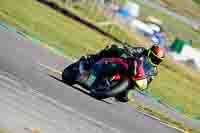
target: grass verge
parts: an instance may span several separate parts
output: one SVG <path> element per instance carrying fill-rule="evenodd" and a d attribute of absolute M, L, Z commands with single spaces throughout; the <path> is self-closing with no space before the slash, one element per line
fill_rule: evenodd
<path fill-rule="evenodd" d="M 158 120 L 162 123 L 166 123 L 164 124 L 169 125 L 171 126 L 177 130 L 183 132 L 187 131 L 188 129 L 190 132 L 191 133 L 200 133 L 200 132 L 195 129 L 192 129 L 188 127 L 182 123 L 177 121 L 174 119 L 170 117 L 165 115 L 165 114 L 158 112 L 160 111 L 154 110 L 150 108 L 145 107 L 142 103 L 135 101 L 133 102 L 128 103 L 132 105 L 135 107 L 136 107 L 137 110 L 149 115 L 154 118 L 156 119 L 160 119 Z"/>
<path fill-rule="evenodd" d="M 200 6 L 200 0 L 192 0 L 195 2 Z"/>
<path fill-rule="evenodd" d="M 34 36 L 47 43 L 53 46 L 59 48 L 64 50 L 62 51 L 70 55 L 74 55 L 79 56 L 83 53 L 89 52 L 93 52 L 100 48 L 103 48 L 110 40 L 104 37 L 92 30 L 76 22 L 71 19 L 67 18 L 60 14 L 54 11 L 49 9 L 48 7 L 44 6 L 33 0 L 22 0 L 22 3 L 19 4 L 17 0 L 2 0 L 0 7 L 0 19 L 5 22 L 14 26 L 19 30 L 22 31 L 31 36 Z"/>
<path fill-rule="evenodd" d="M 180 5 L 180 1 L 178 0 L 155 0 L 156 2 L 162 6 L 163 6 L 178 13 L 179 14 L 180 14 L 189 18 L 199 20 L 200 18 L 199 11 L 200 13 L 200 8 L 198 4 L 200 4 L 200 1 L 198 0 L 182 0 Z"/>

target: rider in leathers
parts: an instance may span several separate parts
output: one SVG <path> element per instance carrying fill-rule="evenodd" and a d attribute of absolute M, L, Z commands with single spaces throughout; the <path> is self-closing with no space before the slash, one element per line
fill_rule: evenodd
<path fill-rule="evenodd" d="M 80 60 L 80 73 L 84 75 L 84 73 L 87 73 L 87 71 L 91 66 L 93 64 L 102 58 L 110 58 L 119 57 L 127 59 L 131 57 L 139 57 L 146 56 L 148 60 L 149 63 L 153 66 L 151 71 L 154 71 L 151 73 L 155 73 L 156 76 L 157 74 L 157 67 L 162 61 L 164 59 L 165 53 L 164 49 L 159 47 L 155 45 L 148 49 L 146 49 L 142 47 L 132 47 L 128 45 L 121 47 L 120 47 L 116 45 L 111 45 L 111 47 L 108 47 L 108 46 L 104 49 L 102 50 L 98 53 L 94 55 L 83 56 Z M 152 76 L 147 78 L 147 86 L 149 85 L 154 78 L 154 76 Z M 125 94 L 124 94 L 126 97 L 128 92 Z M 129 65 L 132 65 L 130 62 Z"/>

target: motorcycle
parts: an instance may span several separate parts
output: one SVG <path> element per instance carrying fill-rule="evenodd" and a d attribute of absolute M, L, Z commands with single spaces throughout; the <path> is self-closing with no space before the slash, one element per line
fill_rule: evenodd
<path fill-rule="evenodd" d="M 141 90 L 147 89 L 148 85 L 147 78 L 150 76 L 154 76 L 155 74 L 156 73 L 152 72 L 153 66 L 151 66 L 148 62 L 146 57 L 142 57 L 138 58 L 131 58 L 127 59 L 119 58 L 103 58 L 98 61 L 94 64 L 91 67 L 85 75 L 80 74 L 80 68 L 79 70 L 80 60 L 70 65 L 63 70 L 62 76 L 62 80 L 66 83 L 70 85 L 78 84 L 85 88 L 86 88 L 90 91 L 91 95 L 98 99 L 103 99 L 111 97 L 115 97 L 115 99 L 122 102 L 126 102 L 129 101 L 128 92 L 136 88 L 138 88 Z"/>

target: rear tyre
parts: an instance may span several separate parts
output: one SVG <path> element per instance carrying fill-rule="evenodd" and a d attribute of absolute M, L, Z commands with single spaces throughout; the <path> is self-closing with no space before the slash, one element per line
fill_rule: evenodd
<path fill-rule="evenodd" d="M 101 88 L 98 86 L 98 82 L 97 85 L 97 86 L 91 89 L 91 95 L 97 98 L 98 99 L 103 99 L 111 97 L 114 97 L 118 95 L 127 89 L 129 85 L 129 81 L 127 80 L 121 80 L 123 81 L 119 81 L 119 83 L 109 88 Z"/>
<path fill-rule="evenodd" d="M 63 82 L 67 84 L 71 85 L 75 84 L 77 77 L 79 74 L 78 63 L 73 63 L 75 64 L 72 64 L 67 67 L 63 70 L 62 77 Z"/>

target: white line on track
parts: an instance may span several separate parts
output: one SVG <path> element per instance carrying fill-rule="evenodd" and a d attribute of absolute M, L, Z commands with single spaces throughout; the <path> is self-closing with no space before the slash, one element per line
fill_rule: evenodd
<path fill-rule="evenodd" d="M 62 73 L 62 72 L 56 69 L 41 63 L 38 63 L 38 64 L 51 72 L 53 72 L 57 73 L 61 75 Z"/>
<path fill-rule="evenodd" d="M 162 124 L 170 128 L 172 128 L 183 133 L 185 133 L 185 130 L 181 129 L 171 125 L 164 122 L 162 122 L 162 120 L 157 117 L 154 116 L 138 110 L 137 111 L 143 114 L 148 117 L 149 117 L 158 121 Z"/>

